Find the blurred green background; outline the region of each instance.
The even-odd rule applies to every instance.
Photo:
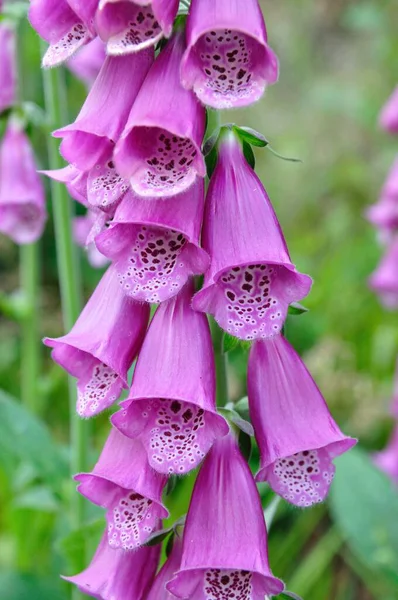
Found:
[[[392,375],[398,347],[398,315],[385,312],[367,286],[367,278],[378,262],[382,251],[371,228],[363,218],[364,208],[375,200],[398,147],[398,141],[378,130],[377,114],[396,84],[398,48],[396,0],[287,0],[280,2],[262,1],[270,42],[281,60],[280,83],[270,88],[261,102],[248,110],[223,115],[223,122],[232,121],[259,129],[281,154],[302,158],[302,165],[281,161],[266,150],[256,151],[257,169],[277,211],[294,263],[314,278],[314,288],[304,303],[311,311],[303,316],[288,318],[288,337],[304,358],[344,432],[360,438],[360,448],[337,460],[338,472],[328,504],[304,511],[279,503],[269,537],[270,562],[275,574],[285,580],[289,588],[307,600],[396,600],[398,596],[398,494],[386,477],[373,467],[368,454],[385,446],[393,424],[388,412],[392,391]],[[0,600],[68,599],[71,589],[59,580],[59,572],[72,574],[82,555],[84,538],[89,541],[88,557],[97,543],[103,525],[102,512],[87,504],[87,529],[72,532],[67,507],[75,488],[68,475],[68,416],[67,383],[62,370],[52,364],[47,350],[40,348],[42,369],[34,417],[19,404],[22,366],[20,362],[20,325],[4,314],[0,316],[0,528]],[[40,335],[61,335],[62,331],[53,226],[50,218],[41,245]],[[43,107],[38,38],[25,22],[20,29],[20,55],[23,97]],[[18,249],[3,236],[0,240],[1,291],[11,295],[19,289]],[[229,376],[234,400],[245,395],[246,352],[238,349],[229,353]],[[180,480],[168,502],[174,520],[186,511],[193,477]],[[108,432],[108,414],[86,424],[91,436],[91,469]],[[75,117],[85,97],[86,89],[66,71],[70,119]],[[40,168],[47,168],[46,131],[30,128]],[[81,257],[85,295],[89,295],[101,274],[90,268],[82,252]],[[261,490],[266,506],[271,502],[266,490]]]

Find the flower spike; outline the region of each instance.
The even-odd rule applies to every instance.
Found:
[[[385,254],[377,268],[371,276],[369,280],[370,287],[376,292],[384,306],[392,311],[398,307],[398,236],[395,236],[387,248]]]
[[[17,76],[16,53],[16,39],[13,29],[2,23],[0,23],[0,45],[1,57],[0,80],[0,114],[5,110],[11,107],[15,104],[17,95]]]

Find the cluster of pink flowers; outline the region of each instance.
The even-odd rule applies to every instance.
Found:
[[[398,310],[398,155],[397,155],[381,191],[379,200],[367,210],[367,218],[376,228],[379,238],[385,247],[384,255],[379,265],[370,278],[370,286],[378,295],[384,306],[391,310]],[[386,448],[375,455],[375,463],[390,476],[392,480],[398,483],[398,423],[396,423],[392,436]],[[392,135],[398,135],[398,85],[380,113],[379,124],[386,132]],[[392,406],[393,417],[398,420],[398,363],[397,361],[395,388]]]
[[[305,508],[326,498],[334,473],[333,459],[356,443],[340,431],[313,379],[282,332],[289,305],[303,299],[311,289],[311,277],[298,272],[292,262],[278,221],[264,187],[245,157],[249,131],[228,124],[212,133],[216,163],[205,198],[206,162],[202,151],[206,125],[206,107],[221,109],[247,105],[259,99],[267,85],[277,81],[278,61],[268,44],[264,20],[256,0],[213,0],[192,0],[187,18],[178,15],[178,2],[170,0],[109,0],[81,2],[73,0],[32,0],[30,22],[50,44],[43,65],[56,65],[98,34],[106,44],[107,56],[75,122],[53,133],[62,140],[59,150],[70,165],[49,175],[66,183],[71,196],[88,207],[95,217],[89,238],[111,263],[71,331],[59,339],[46,339],[54,360],[77,379],[77,413],[88,418],[108,409],[129,388],[128,396],[111,418],[112,429],[93,472],[77,474],[79,492],[106,510],[106,532],[88,569],[69,579],[85,593],[101,599],[159,600],[169,598],[260,600],[283,592],[283,583],[272,575],[268,564],[266,523],[255,481],[267,481],[273,490],[292,504]],[[206,312],[230,335],[252,342],[248,371],[249,410],[262,460],[255,479],[237,445],[233,426],[217,411],[214,351]],[[181,541],[177,535],[168,560],[158,575],[159,545],[146,545],[168,513],[161,499],[169,476],[188,474],[201,463]],[[155,55],[154,45],[164,36],[170,38]],[[204,274],[203,286],[196,291],[194,276]],[[150,304],[159,304],[150,323]],[[131,386],[128,373],[136,358]]]

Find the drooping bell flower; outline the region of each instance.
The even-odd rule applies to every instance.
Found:
[[[42,60],[42,67],[47,68],[57,66],[69,58],[82,46],[90,41],[95,35],[93,20],[96,8],[97,0],[88,0],[76,2],[72,0],[31,0],[28,12],[28,16],[32,26],[43,39],[49,43],[49,47]],[[80,16],[75,12],[73,4],[81,6]]]
[[[209,327],[206,317],[192,310],[190,304],[193,291],[193,281],[189,281],[177,296],[159,306],[154,316],[146,336],[135,367],[132,386],[127,400],[121,403],[121,410],[113,415],[112,422],[122,433],[130,437],[140,439],[146,449],[151,466],[159,472],[167,474],[183,474],[195,468],[201,461],[217,437],[226,435],[228,428],[226,421],[215,410],[215,378],[213,350]]]
[[[97,247],[95,242],[95,238],[98,232],[102,230],[105,226],[107,221],[107,215],[98,211],[88,210],[86,215],[75,217],[73,220],[73,237],[76,244],[80,247],[85,249],[87,253],[87,258],[92,267],[97,268],[103,268],[109,263],[109,259],[100,252]]]
[[[72,329],[68,334],[56,339],[46,338],[43,342],[53,349],[52,358],[73,376],[78,379],[77,413],[83,417],[89,417],[99,413],[113,404],[118,398],[123,388],[128,388],[127,377],[128,371],[139,350],[145,334],[149,317],[149,305],[137,303],[126,297],[120,288],[115,270],[111,266],[101,280]]]
[[[274,491],[293,504],[304,507],[323,501],[327,494],[335,472],[334,458],[350,449],[357,441],[342,433],[333,419],[325,401],[305,365],[292,347],[281,334],[266,341],[257,341],[251,349],[248,368],[248,390],[250,414],[260,452],[260,469],[256,477],[257,481],[267,481]]]
[[[395,237],[387,248],[385,254],[377,268],[371,276],[369,280],[369,285],[379,297],[383,305],[389,309],[394,309],[398,307],[398,236]]]
[[[239,598],[239,600],[262,600],[267,597],[281,593],[284,588],[283,583],[272,575],[268,564],[267,547],[267,534],[260,497],[248,465],[241,455],[233,437],[229,435],[215,442],[200,471],[194,489],[184,531],[181,565],[174,579],[167,585],[167,589],[178,598],[197,600]]]
[[[97,37],[82,48],[68,61],[67,66],[71,72],[88,86],[91,87],[95,81],[104,62],[106,56],[104,43]]]
[[[209,257],[199,246],[199,239],[202,220],[204,199],[204,187],[203,180],[199,180],[188,190],[177,196],[169,199],[151,201],[136,196],[132,193],[127,194],[117,209],[110,227],[96,238],[97,246],[103,254],[113,260],[124,293],[136,300],[157,303],[167,300],[178,293],[191,275],[204,273],[209,263]]]
[[[0,25],[0,113],[14,105],[16,101],[17,77],[15,46],[16,43],[14,30],[1,22]]]
[[[67,166],[59,169],[47,170],[42,170],[38,172],[60,183],[64,183],[70,196],[75,200],[84,206],[88,206],[87,193],[88,174],[81,171],[72,165],[67,165]]]
[[[389,133],[394,134],[398,134],[398,87],[397,85],[394,91],[383,108],[380,114],[379,121],[380,125],[383,129]]]
[[[133,550],[144,544],[152,533],[159,528],[160,519],[167,518],[168,513],[161,501],[162,491],[167,480],[165,476],[159,474],[149,466],[145,450],[140,442],[126,437],[116,430],[112,429],[96,465],[91,473],[82,473],[75,476],[75,480],[79,482],[78,491],[92,502],[107,509],[106,514],[108,541],[112,548],[121,548],[125,550]]]
[[[277,57],[267,43],[267,34],[262,12],[257,0],[246,0],[243,8],[240,0],[192,0],[187,25],[187,48],[181,64],[181,74],[182,84],[188,89],[192,89],[203,103],[216,109],[234,108],[249,105],[256,101],[262,96],[267,85],[277,82],[279,69]]]
[[[106,212],[114,212],[118,204],[129,188],[129,182],[122,178],[116,170],[113,160],[110,159],[95,165],[88,173],[87,188],[87,197],[89,205],[94,208],[102,210]]]
[[[309,276],[297,272],[291,261],[281,229],[274,211],[261,182],[246,161],[240,143],[232,132],[223,132],[219,147],[218,162],[211,180],[206,201],[202,245],[211,257],[211,265],[205,276],[204,286],[193,298],[193,309],[212,314],[220,326],[230,334],[245,340],[265,338],[279,333],[285,320],[289,304],[300,300],[308,294],[312,281]]]
[[[394,430],[386,448],[378,452],[373,455],[373,460],[377,467],[388,475],[391,480],[396,484],[398,484],[398,426],[395,426]]]
[[[163,36],[169,37],[172,31],[173,23],[178,11],[179,0],[101,0],[96,16],[96,25],[99,35],[106,43],[107,53],[111,55],[120,55],[140,51],[145,48],[155,45]]]
[[[170,581],[179,569],[181,560],[182,541],[176,534],[174,537],[172,550],[167,560],[157,575],[151,587],[146,600],[175,600],[175,596],[170,593],[166,588],[167,583]]]
[[[207,172],[201,150],[205,127],[205,110],[200,105],[193,93],[184,89],[180,82],[180,63],[185,47],[184,31],[178,30],[167,44],[156,60],[149,72],[130,113],[127,125],[116,147],[114,156],[117,169],[123,177],[130,180],[132,188],[138,195],[154,197],[172,196],[185,190],[193,184],[197,175],[203,178]]]
[[[67,161],[82,171],[88,171],[96,165],[107,160],[111,157],[115,143],[118,139],[126,122],[130,110],[153,59],[153,50],[147,50],[136,55],[117,57],[107,57],[93,86],[75,122],[54,132],[54,137],[63,138],[60,148],[60,152]]]
[[[6,235],[18,244],[30,244],[39,239],[42,234],[47,217],[45,203],[45,193],[37,169],[33,152],[29,139],[23,130],[22,124],[17,119],[10,119],[0,149],[0,232]]]
[[[62,577],[67,581],[77,586],[80,591],[99,600],[146,600],[146,595],[156,573],[160,555],[160,545],[150,546],[144,546],[135,552],[127,552],[121,549],[113,549],[108,543],[107,534],[105,533],[88,568],[79,574],[71,577]]]
[[[378,228],[384,238],[390,236],[394,231],[398,230],[398,158],[396,158],[384,184],[378,202],[369,208],[366,213],[368,220]]]

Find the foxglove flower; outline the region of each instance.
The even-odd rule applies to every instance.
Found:
[[[234,336],[248,340],[268,337],[279,333],[286,317],[289,304],[300,300],[308,294],[312,282],[309,276],[298,273],[291,262],[284,238],[272,206],[259,179],[247,163],[240,144],[232,132],[228,132],[220,142],[218,162],[210,183],[206,203],[202,243],[211,258],[211,265],[205,276],[204,285],[193,299],[193,309],[212,314],[220,326]]]
[[[75,200],[84,206],[88,206],[87,192],[88,178],[88,174],[81,171],[72,165],[68,165],[68,166],[58,169],[38,171],[42,174],[60,183],[64,183],[70,196]]]
[[[203,103],[217,109],[235,108],[248,105],[258,100],[262,95],[267,85],[275,83],[278,78],[278,59],[268,44],[265,24],[258,0],[246,0],[243,8],[240,0],[192,0],[187,25],[187,49],[183,58],[181,68],[181,77],[184,87],[192,89]]]
[[[154,45],[164,36],[169,37],[172,31],[173,23],[178,11],[179,0],[101,0],[96,16],[96,24],[99,35],[106,43],[107,53],[111,55],[117,55],[135,52]]]
[[[45,338],[44,343],[54,349],[51,357],[73,376],[78,379],[78,389],[77,412],[81,417],[88,417],[98,414],[116,401],[123,388],[127,388],[127,373],[140,348],[147,327],[149,316],[149,305],[136,303],[126,297],[120,288],[115,271],[111,267],[106,272],[82,312],[71,331],[58,339]]]
[[[383,450],[374,454],[373,459],[378,468],[387,474],[394,483],[398,484],[398,426],[395,426],[393,433],[387,447]]]
[[[54,132],[54,137],[63,138],[60,148],[60,152],[66,160],[82,171],[88,171],[97,164],[106,161],[111,157],[115,143],[119,137],[125,124],[132,105],[153,59],[153,51],[146,51],[137,55],[114,58],[108,56],[75,122]]]
[[[146,600],[175,600],[175,596],[170,593],[166,588],[167,583],[172,579],[175,574],[179,569],[181,560],[182,544],[180,538],[175,534],[173,541],[173,547],[170,555],[155,579],[151,587]]]
[[[378,295],[383,305],[389,309],[394,309],[398,307],[398,236],[396,236],[387,249],[385,254],[376,270],[371,276],[369,282],[370,286]]]
[[[75,243],[80,247],[86,249],[88,260],[92,267],[97,268],[105,267],[109,263],[109,259],[100,252],[97,247],[94,239],[97,231],[105,227],[107,216],[103,213],[98,214],[92,210],[88,210],[86,215],[73,218],[73,235]]]
[[[69,58],[82,46],[90,41],[96,35],[93,26],[93,18],[96,10],[97,0],[87,0],[83,2],[71,0],[31,0],[28,15],[32,26],[42,38],[49,43],[49,47],[42,60],[43,67],[47,68],[57,66]],[[77,4],[81,9],[78,14],[73,10]]]
[[[284,588],[283,583],[272,575],[268,564],[267,547],[267,535],[261,503],[250,469],[240,453],[232,436],[228,435],[214,444],[199,473],[192,496],[184,532],[182,554],[180,569],[173,580],[167,585],[167,589],[178,598],[197,600],[236,598],[238,600],[262,600],[267,597],[281,593]],[[209,502],[211,506],[209,515]]]
[[[145,81],[132,108],[126,127],[116,147],[114,156],[117,169],[123,177],[130,180],[133,190],[140,196],[171,196],[183,191],[193,184],[197,175],[204,178],[206,170],[201,148],[205,127],[205,111],[199,104],[192,92],[186,90],[181,86],[179,73],[180,63],[185,47],[184,35],[183,31],[178,31],[169,42],[156,60]]]
[[[217,437],[226,435],[228,428],[226,421],[216,413],[215,400],[215,379],[213,349],[208,323],[206,317],[192,310],[190,305],[194,284],[190,280],[176,297],[160,305],[152,321],[138,358],[128,399],[121,404],[122,409],[112,417],[112,422],[124,435],[140,439],[146,448],[151,466],[159,472],[167,474],[183,474],[195,468],[203,458]]]
[[[46,220],[45,195],[41,181],[36,170],[35,158],[28,138],[24,132],[21,124],[16,120],[10,120],[0,148],[0,231],[9,237],[17,244],[27,244],[35,242],[42,234]]]
[[[129,183],[119,175],[115,168],[113,160],[106,160],[105,162],[97,164],[88,172],[87,189],[87,196],[88,202],[91,207],[100,209],[106,212],[114,212],[118,204],[129,188]]]
[[[0,55],[1,59],[0,64],[0,113],[14,105],[16,101],[17,75],[16,63],[15,46],[16,41],[14,30],[0,22]]]
[[[384,237],[391,235],[394,231],[398,230],[398,158],[396,158],[386,180],[381,192],[378,202],[369,208],[367,212],[367,219],[378,228]]]
[[[114,549],[109,546],[106,533],[105,533],[93,558],[88,568],[80,574],[70,577],[62,577],[67,581],[76,585],[81,592],[100,600],[146,600],[146,595],[156,573],[160,554],[160,544],[151,547],[145,546],[134,552],[126,552],[121,549]]]
[[[249,359],[248,374],[248,386],[250,414],[260,452],[260,470],[257,475],[257,481],[267,481],[274,491],[293,504],[304,507],[323,501],[327,494],[335,472],[333,458],[349,450],[357,441],[342,434],[334,421],[320,392],[304,364],[291,346],[281,334],[266,341],[259,341],[252,347]]]
[[[67,66],[70,71],[78,78],[84,82],[87,86],[91,87],[95,81],[105,60],[105,47],[102,41],[97,37],[92,41],[81,49],[68,61]]]
[[[383,129],[392,134],[398,134],[398,87],[397,85],[394,91],[383,108],[380,115],[379,120],[380,125]]]
[[[162,302],[177,294],[186,282],[190,275],[204,273],[210,260],[207,255],[199,246],[200,229],[202,221],[204,198],[204,185],[202,180],[198,180],[189,190],[173,198],[163,200],[151,201],[137,197],[131,193],[127,194],[117,210],[110,227],[96,238],[96,242],[101,252],[113,260],[122,287],[125,293],[136,300],[155,303]]]
[[[79,482],[78,491],[94,503],[107,509],[106,517],[107,521],[108,542],[114,548],[122,548],[126,550],[133,550],[144,544],[153,531],[158,530],[160,519],[167,518],[168,514],[161,501],[162,491],[166,482],[166,477],[157,473],[149,466],[145,450],[139,441],[129,439],[113,428],[98,461],[91,473],[82,473],[75,476],[75,480]]]

